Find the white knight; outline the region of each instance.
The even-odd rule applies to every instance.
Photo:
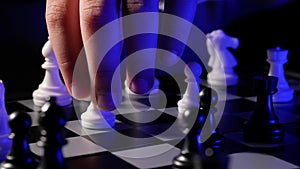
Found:
[[[237,49],[239,45],[239,41],[237,38],[231,37],[225,34],[223,30],[218,29],[206,35],[207,39],[206,43],[207,45],[207,49],[210,56],[210,58],[208,64],[212,69],[211,72],[208,73],[207,78],[208,82],[212,85],[221,86],[225,86],[224,82],[225,80],[227,85],[236,85],[238,81],[238,75],[235,73],[234,68],[237,64],[237,62],[234,56],[228,48]]]

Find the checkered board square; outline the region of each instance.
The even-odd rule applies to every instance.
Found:
[[[172,168],[172,159],[180,153],[184,137],[181,126],[177,119],[178,112],[176,103],[180,98],[178,93],[167,98],[168,99],[167,108],[152,108],[142,100],[130,102],[126,97],[116,113],[116,124],[113,128],[104,130],[93,130],[82,128],[80,121],[80,114],[85,111],[89,103],[84,101],[73,100],[73,105],[64,108],[70,112],[68,115],[68,121],[63,131],[63,134],[69,143],[63,147],[64,156],[70,169],[84,169],[112,168],[116,169],[157,168],[163,169]],[[249,119],[255,107],[256,97],[247,89],[235,86],[227,88],[226,92],[226,99],[220,100],[225,105],[221,119],[218,127],[223,135],[224,145],[224,151],[229,157],[229,169],[254,169],[266,169],[270,168],[275,169],[294,169],[299,168],[300,164],[297,154],[300,153],[300,137],[297,136],[296,125],[296,119],[300,114],[300,81],[294,81],[291,85],[295,90],[295,96],[292,102],[277,104],[273,104],[280,121],[284,125],[285,131],[285,142],[282,146],[266,147],[268,151],[257,149],[257,145],[253,145],[243,142],[242,135],[243,126]],[[31,150],[39,159],[43,154],[43,149],[36,144],[40,137],[39,129],[38,116],[39,108],[34,106],[31,98],[24,100],[19,100],[6,103],[7,111],[10,113],[17,110],[25,110],[32,117],[32,126],[29,134],[30,136],[29,141]],[[134,109],[129,104],[133,105]]]

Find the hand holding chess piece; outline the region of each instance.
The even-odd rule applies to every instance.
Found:
[[[184,51],[185,44],[180,45],[175,41],[169,38],[166,39],[158,38],[159,28],[166,28],[164,30],[171,34],[181,36],[183,40],[187,40],[191,29],[191,25],[181,24],[166,18],[168,22],[160,22],[159,12],[159,0],[135,1],[119,1],[113,0],[87,1],[83,1],[79,4],[74,1],[57,0],[46,4],[46,15],[47,29],[61,69],[61,73],[67,86],[73,97],[86,100],[87,97],[93,98],[89,89],[90,86],[95,86],[95,91],[101,91],[100,93],[96,93],[97,97],[101,97],[97,103],[99,108],[105,111],[111,111],[119,106],[117,101],[115,105],[111,104],[113,97],[122,97],[121,83],[119,83],[120,90],[112,91],[107,87],[111,84],[115,71],[122,61],[121,57],[123,53],[127,56],[131,56],[142,49],[154,48],[158,47],[177,54],[171,56],[167,53],[161,57],[168,65],[172,64],[168,58],[181,57]],[[138,76],[128,73],[130,78],[127,82],[131,90],[138,94],[145,93],[153,86],[153,80],[155,60],[157,50],[147,50],[147,54],[152,57],[141,56],[136,59],[134,63],[135,67],[139,66],[143,69]],[[195,16],[197,7],[197,0],[189,0],[185,1],[166,1],[167,5],[165,9],[168,13],[173,14],[192,22]],[[81,52],[83,47],[88,69],[87,73],[80,74],[78,79],[74,81],[74,76],[77,76],[76,70],[78,58],[78,54]],[[129,14],[145,13],[137,17],[133,16],[132,20],[128,17],[131,21],[120,25],[118,14],[125,13]],[[136,33],[142,31],[149,31],[154,32],[149,34],[146,33],[141,36],[132,36],[131,33]],[[151,62],[150,69],[144,70],[145,60]],[[102,51],[106,59],[99,61]],[[89,75],[91,83],[84,80]],[[121,77],[116,74],[117,80],[121,81]],[[64,10],[57,12],[57,7]],[[109,29],[100,29],[103,31],[96,31],[103,27]],[[126,41],[121,40],[128,36]],[[92,43],[94,38],[97,43]],[[96,65],[101,62],[102,66]],[[91,10],[80,10],[82,9],[93,9]],[[91,2],[96,4],[91,6]],[[123,45],[126,50],[122,50]],[[91,84],[86,87],[87,83]],[[163,27],[160,23],[164,23]],[[129,69],[133,68],[125,66]],[[79,62],[80,66],[83,63]],[[68,4],[66,9],[66,3]],[[86,77],[80,77],[82,75]]]
[[[207,47],[210,58],[208,64],[212,69],[211,72],[208,73],[207,77],[208,83],[214,86],[224,86],[223,82],[226,81],[226,86],[235,85],[238,83],[238,75],[235,73],[234,68],[237,64],[237,62],[234,56],[228,48],[237,49],[239,45],[239,41],[237,38],[231,37],[225,34],[224,31],[219,29],[212,32],[206,35],[207,39],[206,44],[207,42]]]

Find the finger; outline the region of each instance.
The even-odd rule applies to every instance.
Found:
[[[154,68],[155,62],[155,58],[156,52],[151,52],[146,56],[135,57],[134,61],[126,62],[127,64],[126,82],[130,89],[135,93],[139,94],[143,94],[149,91],[153,87],[154,83],[154,69],[142,70],[148,67]],[[144,49],[150,48],[157,49],[157,33],[155,34],[147,34],[139,35],[129,38],[124,42],[126,54],[128,56],[137,51]],[[125,16],[126,15],[143,12],[158,12],[159,2],[158,0],[127,0],[123,7]],[[150,18],[146,20],[136,20],[135,25],[125,25],[129,23],[123,23],[123,28],[124,32],[128,31],[133,32],[138,29],[142,29],[137,25],[146,25],[152,27],[152,30],[156,30],[158,33],[158,14],[156,18]],[[129,28],[131,30],[125,30]]]
[[[192,23],[194,19],[194,17],[196,13],[197,4],[197,0],[165,0],[164,8],[164,12],[175,16],[180,17]],[[161,36],[160,35],[158,44],[159,48],[161,48],[167,50],[171,52],[176,56],[178,57],[174,57],[174,55],[159,55],[158,58],[163,64],[168,65],[172,65],[176,64],[178,60],[183,54],[185,46],[185,42],[180,42],[177,41],[173,39]],[[179,24],[176,22],[166,22],[162,21],[160,27],[165,30],[171,35],[174,35],[171,37],[179,36],[183,38],[180,38],[184,41],[188,39],[190,28],[185,24]]]
[[[107,31],[107,29],[100,29],[102,28],[112,21],[118,18],[118,0],[80,0],[80,22],[83,40],[85,48],[91,81],[92,90],[91,100],[97,102],[99,108],[103,110],[108,111],[115,109],[120,103],[122,95],[119,71],[116,69],[120,62],[121,48],[121,44],[115,44],[120,39],[121,33],[119,24],[112,24]],[[116,82],[113,81],[113,76],[116,72]]]
[[[46,6],[46,18],[47,28],[49,33],[49,37],[59,65],[64,81],[68,90],[74,97],[79,98],[83,98],[89,96],[89,91],[86,86],[90,85],[86,83],[81,83],[75,84],[72,79],[73,77],[75,64],[78,56],[82,48],[82,42],[80,30],[79,19],[79,0],[48,0]],[[72,87],[81,88],[81,94],[74,93]],[[82,68],[80,69],[86,69],[83,64],[81,64]],[[81,82],[89,82],[84,80]]]

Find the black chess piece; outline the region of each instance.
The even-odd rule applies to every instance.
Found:
[[[201,131],[200,127],[202,126],[197,122],[198,117],[196,117],[196,119],[195,124],[191,127],[186,136],[184,140],[183,146],[181,150],[180,154],[173,159],[173,168],[176,169],[193,169],[194,167],[194,156],[196,153],[198,149],[198,144],[196,140],[198,139],[198,135]],[[181,115],[182,119],[180,119],[184,125],[189,122],[191,122],[191,119],[193,115],[199,116],[198,115],[198,109],[194,108],[192,108],[187,111],[184,112],[185,115]],[[187,127],[184,130],[185,132],[188,127]]]
[[[223,142],[222,137],[217,126],[217,124],[215,120],[215,114],[217,111],[216,105],[218,101],[218,96],[215,90],[211,88],[205,88],[200,92],[199,97],[200,107],[199,112],[201,119],[205,119],[201,122],[202,129],[206,120],[207,121],[210,122],[206,129],[208,130],[208,132],[204,132],[204,134],[209,134],[207,141],[203,142],[204,146],[207,147],[212,147],[215,149],[219,149],[223,148]]]
[[[11,129],[11,133],[8,137],[12,139],[12,144],[10,152],[7,156],[5,161],[1,164],[0,169],[36,169],[38,165],[38,162],[31,151],[28,143],[28,139],[29,135],[28,136],[29,127],[30,129],[32,123],[31,118],[26,112],[22,111],[14,111],[16,112],[12,112],[9,116],[9,125]]]
[[[174,158],[173,163],[173,169],[192,169],[196,168],[207,169],[227,169],[228,160],[227,156],[221,152],[223,145],[222,137],[218,130],[217,125],[214,118],[214,114],[217,110],[215,106],[218,100],[216,91],[210,88],[204,88],[199,95],[199,99],[200,107],[198,111],[192,111],[187,115],[193,115],[190,113],[197,113],[195,124],[191,128],[184,141],[184,144],[181,151],[179,155]],[[205,126],[206,121],[209,121],[208,126]],[[182,116],[186,118],[191,118],[188,116]],[[182,119],[185,121],[187,119]]]
[[[296,134],[298,138],[300,135],[300,116],[296,118]]]
[[[249,121],[245,124],[244,129],[244,141],[251,142],[267,144],[279,144],[283,141],[284,133],[283,127],[280,123],[276,114],[273,104],[272,95],[277,92],[277,88],[278,78],[274,76],[255,76],[253,83],[254,91],[256,92],[257,96],[256,106],[252,115]]]
[[[61,107],[56,104],[56,100],[55,97],[51,97],[49,101],[45,103],[41,109],[39,121],[41,129],[41,137],[39,142],[38,140],[38,145],[44,148],[44,153],[41,159],[41,161],[38,167],[38,169],[67,169],[68,167],[65,162],[62,150],[62,147],[67,144],[67,142],[63,136],[62,131],[62,130],[66,123],[65,116],[63,112]]]

